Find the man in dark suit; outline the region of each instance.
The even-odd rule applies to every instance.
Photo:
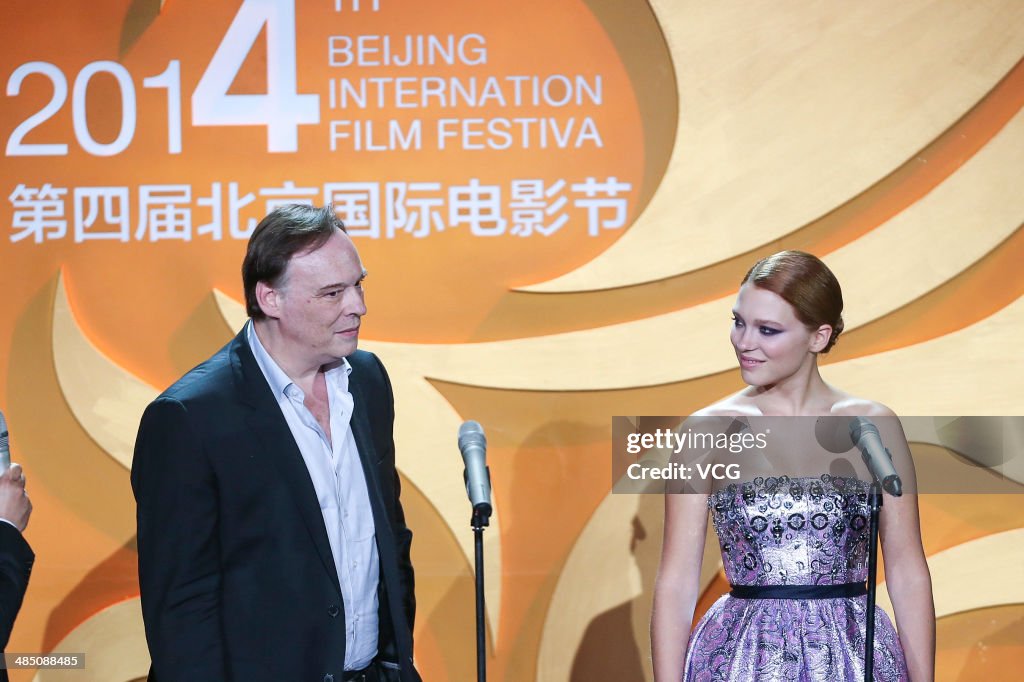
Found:
[[[143,615],[152,662],[150,680],[192,682],[277,681],[342,682],[348,680],[418,682],[412,659],[413,573],[410,561],[411,534],[405,524],[394,461],[392,391],[386,372],[375,355],[356,350],[360,320],[366,311],[361,283],[366,274],[353,243],[331,209],[291,205],[274,210],[254,230],[243,265],[243,281],[250,320],[232,342],[169,388],[148,407],[140,424],[131,479],[137,502],[139,567]]]
[[[0,652],[6,649],[17,615],[23,602],[35,556],[22,534],[28,523],[32,510],[31,503],[25,490],[25,477],[20,465],[14,464],[0,475]],[[5,682],[9,679],[6,666],[0,669],[0,682]],[[0,431],[6,438],[6,427],[0,427]]]

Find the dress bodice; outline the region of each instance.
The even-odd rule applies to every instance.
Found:
[[[726,576],[732,585],[809,585],[863,582],[867,576],[867,553],[869,538],[868,484],[856,478],[836,477],[826,474],[817,478],[759,477],[747,482],[729,485],[713,493],[708,501],[721,549]]]
[[[759,477],[744,483],[732,484],[710,494],[709,505],[721,547],[726,575],[732,585],[822,585],[864,582],[869,540],[868,484],[855,478],[825,475],[818,477]],[[726,593],[711,606],[691,633],[683,679],[687,682],[813,682],[856,681],[864,679],[866,597],[810,598],[739,598]],[[908,682],[906,659],[893,624],[883,610],[875,607],[874,674],[875,681]]]

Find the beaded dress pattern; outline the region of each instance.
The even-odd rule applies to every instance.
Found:
[[[869,534],[868,484],[858,479],[824,475],[818,478],[769,477],[727,486],[711,494],[708,502],[721,548],[726,576],[732,585],[831,585],[866,581]],[[683,678],[688,681],[855,681],[864,679],[864,659],[866,596],[825,599],[738,599],[726,594],[712,606],[691,634]],[[889,682],[909,680],[904,655],[894,628],[886,613],[876,606],[874,680]]]

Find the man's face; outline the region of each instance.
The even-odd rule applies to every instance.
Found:
[[[277,307],[276,314],[282,339],[288,346],[287,354],[310,367],[334,363],[356,351],[361,317],[366,313],[362,283],[365,273],[357,252],[349,236],[339,230],[321,247],[313,251],[299,253],[291,258],[279,283],[275,288]]]

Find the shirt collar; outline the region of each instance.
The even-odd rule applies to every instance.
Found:
[[[246,338],[257,363],[269,384],[275,396],[287,396],[286,392],[289,386],[295,385],[295,389],[301,394],[301,390],[280,367],[261,343],[255,331],[251,318],[246,324]],[[339,381],[347,390],[348,376],[352,373],[352,368],[346,357],[340,365],[330,370],[324,375],[329,382]]]

